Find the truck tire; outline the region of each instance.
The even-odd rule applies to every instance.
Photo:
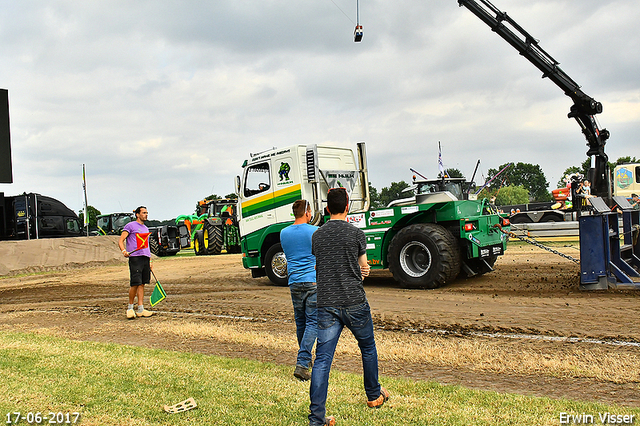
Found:
[[[509,219],[512,224],[529,223],[533,223],[532,219],[526,215],[515,215],[517,216],[513,216]]]
[[[438,224],[416,224],[405,227],[393,237],[389,247],[389,268],[393,275],[394,279],[407,288],[426,288],[431,289],[439,287],[455,279],[460,271],[460,259],[458,241],[448,230]]]
[[[204,238],[204,234],[203,230],[198,230],[195,232],[193,244],[195,254],[198,255],[202,255],[206,254],[205,251]]]
[[[150,236],[149,239],[149,246],[151,253],[157,256],[161,256],[160,251],[160,249],[158,241]]]
[[[220,255],[222,248],[222,227],[214,224],[208,220],[205,220],[204,225],[204,233],[203,237],[206,249],[206,254],[213,255]]]
[[[555,222],[560,222],[564,221],[564,217],[561,217],[557,215],[551,214],[546,214],[541,218],[540,222],[546,222],[544,223]]]
[[[266,274],[272,283],[278,286],[287,286],[288,282],[287,263],[285,255],[280,243],[276,243],[267,250],[265,257],[265,270]]]

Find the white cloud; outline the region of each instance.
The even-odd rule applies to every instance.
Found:
[[[587,146],[577,124],[566,117],[572,102],[524,58],[455,0],[424,2],[362,2],[361,21],[365,28],[363,43],[352,42],[353,23],[341,11],[355,18],[355,0],[292,3],[284,0],[195,2],[80,2],[61,0],[8,3],[0,17],[1,87],[9,89],[15,184],[0,186],[5,193],[38,192],[58,198],[77,211],[82,206],[81,165],[87,164],[89,203],[104,212],[132,209],[141,204],[148,205],[152,218],[165,219],[192,212],[196,201],[212,193],[225,195],[233,191],[232,181],[248,153],[296,143],[326,143],[354,147],[357,141],[367,141],[371,182],[379,188],[411,177],[410,166],[431,177],[437,174],[437,145],[442,142],[444,163],[470,175],[479,158],[482,172],[510,161],[538,163],[553,184],[567,167],[583,162]],[[640,126],[640,86],[638,82],[640,35],[636,30],[640,10],[633,0],[585,0],[577,2],[496,0],[495,4],[524,27],[590,95],[604,104],[605,111],[598,119],[613,134],[607,146],[610,159],[626,155],[640,157],[635,139]]]

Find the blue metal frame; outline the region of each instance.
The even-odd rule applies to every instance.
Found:
[[[579,217],[581,268],[581,275],[580,288],[584,290],[606,289],[610,287],[617,287],[618,283],[640,289],[640,257],[640,239],[636,239],[635,246],[633,240],[633,233],[638,232],[640,211],[625,208],[621,210],[622,222],[622,235],[620,234],[619,217],[619,212],[611,212]]]

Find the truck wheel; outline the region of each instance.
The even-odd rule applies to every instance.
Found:
[[[513,224],[528,223],[533,223],[533,220],[529,217],[525,215],[520,215],[510,218],[510,222]]]
[[[287,261],[283,250],[279,242],[268,249],[265,256],[265,270],[268,277],[272,283],[278,286],[287,286],[288,282],[287,265]]]
[[[158,241],[154,238],[149,237],[149,246],[151,253],[157,256],[161,256],[160,253],[160,249]]]
[[[197,255],[201,255],[205,254],[204,238],[204,234],[203,230],[199,230],[195,232],[193,244],[195,254]]]
[[[560,222],[564,221],[564,218],[556,215],[550,214],[543,216],[540,222],[548,222],[546,223],[553,222]]]
[[[389,268],[393,275],[394,279],[407,288],[427,288],[431,289],[439,287],[455,279],[460,270],[460,262],[458,242],[452,234],[442,226],[433,224],[415,224],[404,228],[392,239],[389,248]]]
[[[204,240],[206,248],[206,254],[215,255],[220,255],[222,248],[222,227],[212,224],[209,220],[205,220],[204,225]]]

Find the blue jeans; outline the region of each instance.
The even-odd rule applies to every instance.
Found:
[[[313,367],[310,389],[310,406],[309,425],[324,425],[329,376],[336,347],[342,331],[345,326],[351,331],[358,343],[362,357],[365,392],[369,401],[377,399],[380,395],[381,387],[378,381],[378,358],[374,336],[373,325],[369,304],[365,300],[365,303],[344,308],[328,307],[318,307],[318,331],[315,363]]]
[[[296,365],[305,368],[311,367],[312,354],[312,350],[316,340],[317,332],[317,309],[316,305],[317,301],[316,284],[312,282],[304,282],[302,283],[293,283],[289,285],[294,309],[294,314],[296,326],[296,331],[299,348]]]

